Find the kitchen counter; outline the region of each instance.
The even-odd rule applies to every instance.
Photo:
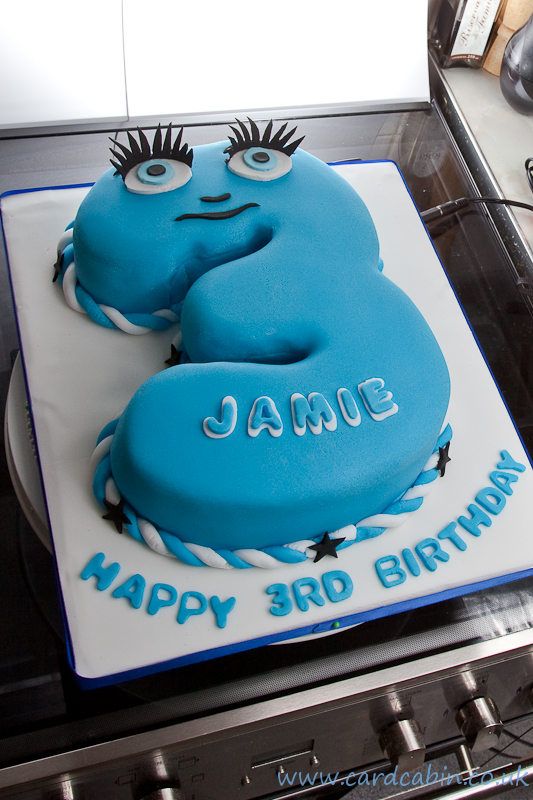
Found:
[[[493,177],[494,184],[498,186],[502,197],[533,204],[533,193],[529,186],[524,167],[525,160],[533,155],[533,117],[520,114],[512,109],[505,100],[501,92],[498,78],[484,71],[467,68],[453,68],[444,71],[443,76],[470,130]],[[533,212],[516,208],[512,211],[531,249],[533,250]]]

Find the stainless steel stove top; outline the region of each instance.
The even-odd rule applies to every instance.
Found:
[[[4,461],[0,466],[0,502],[3,526],[2,610],[0,623],[0,796],[40,797],[54,788],[57,797],[122,798],[149,796],[193,799],[311,796],[311,789],[281,783],[288,770],[343,771],[381,768],[392,759],[414,767],[426,745],[430,754],[448,751],[467,740],[476,748],[497,747],[498,713],[506,724],[533,712],[533,578],[362,625],[331,637],[242,653],[101,690],[80,691],[68,671],[50,556],[20,511]],[[533,454],[533,329],[531,305],[523,286],[529,267],[527,251],[507,248],[511,223],[506,211],[491,216],[480,206],[432,230],[435,244],[529,450]],[[454,139],[438,106],[393,112],[299,118],[308,149],[326,161],[389,158],[398,162],[420,210],[479,191],[457,145],[464,131]],[[36,186],[78,183],[97,179],[106,162],[107,131],[76,131],[0,139],[0,191]],[[17,340],[5,267],[0,272],[0,388],[5,402]],[[192,125],[187,138],[194,145],[221,137],[226,125]],[[320,789],[320,796],[341,796],[340,782]],[[462,148],[476,171],[473,153]],[[457,123],[442,98],[451,124]],[[161,794],[164,785],[175,793]]]

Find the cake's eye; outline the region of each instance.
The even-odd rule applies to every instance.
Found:
[[[281,151],[259,146],[237,151],[229,159],[227,163],[229,169],[238,176],[258,181],[270,181],[275,180],[287,174],[292,168],[292,158]]]
[[[191,179],[192,171],[190,167],[181,161],[162,158],[154,158],[136,165],[129,170],[124,179],[125,185],[130,192],[140,194],[156,194],[171,191],[185,185]]]

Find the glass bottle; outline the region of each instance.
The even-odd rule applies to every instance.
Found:
[[[481,67],[484,59],[495,33],[495,24],[503,4],[503,0],[442,0],[430,36],[430,41],[437,55],[440,64],[444,67],[458,66]]]
[[[524,114],[533,114],[533,15],[524,26],[515,32],[509,40],[505,50],[500,75],[500,84],[503,95],[509,104],[517,111]]]

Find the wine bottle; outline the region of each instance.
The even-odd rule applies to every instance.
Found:
[[[441,65],[445,67],[458,66],[481,67],[495,32],[495,24],[503,4],[503,0],[442,0],[431,35],[430,39]]]

